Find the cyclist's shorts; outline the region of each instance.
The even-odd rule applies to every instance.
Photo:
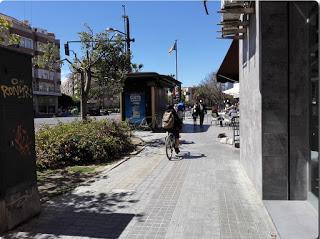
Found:
[[[177,138],[178,140],[179,136],[179,130],[177,129],[169,129],[168,132],[173,134],[175,138]]]

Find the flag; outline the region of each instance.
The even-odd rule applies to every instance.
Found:
[[[177,46],[176,45],[176,40],[174,44],[169,50],[169,54],[171,54],[172,51],[176,50]]]

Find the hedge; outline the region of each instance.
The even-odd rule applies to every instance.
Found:
[[[60,168],[73,165],[85,165],[112,161],[133,150],[134,147],[130,139],[130,128],[126,123],[122,122],[118,123],[113,121],[105,120],[99,121],[95,120],[91,120],[86,122],[78,121],[65,124],[59,124],[53,127],[45,126],[36,133],[36,145],[37,169],[40,170]]]

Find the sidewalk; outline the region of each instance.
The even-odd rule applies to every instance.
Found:
[[[182,136],[181,152],[182,156],[181,160],[168,161],[165,156],[164,143],[165,133],[140,132],[136,133],[147,142],[147,146],[141,153],[109,172],[104,172],[94,181],[80,187],[71,193],[46,204],[39,217],[20,227],[2,238],[131,238],[159,238],[186,239],[190,238],[259,239],[271,239],[270,234],[276,232],[267,212],[240,164],[238,160],[239,156],[239,150],[230,145],[220,144],[216,135],[222,130],[215,126],[204,126],[203,131],[198,127],[194,128],[191,121],[187,121]]]

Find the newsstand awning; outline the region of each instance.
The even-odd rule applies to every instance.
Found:
[[[216,75],[217,77],[217,81],[221,83],[230,82],[234,83],[235,82],[239,82],[239,51],[238,40],[233,40],[227,53]]]
[[[136,72],[134,73],[128,73],[125,78],[125,82],[133,81],[140,82],[149,82],[149,84],[156,84],[160,85],[164,87],[172,88],[176,86],[180,86],[181,88],[181,82],[177,80],[170,76],[166,75],[162,75],[155,72]]]

